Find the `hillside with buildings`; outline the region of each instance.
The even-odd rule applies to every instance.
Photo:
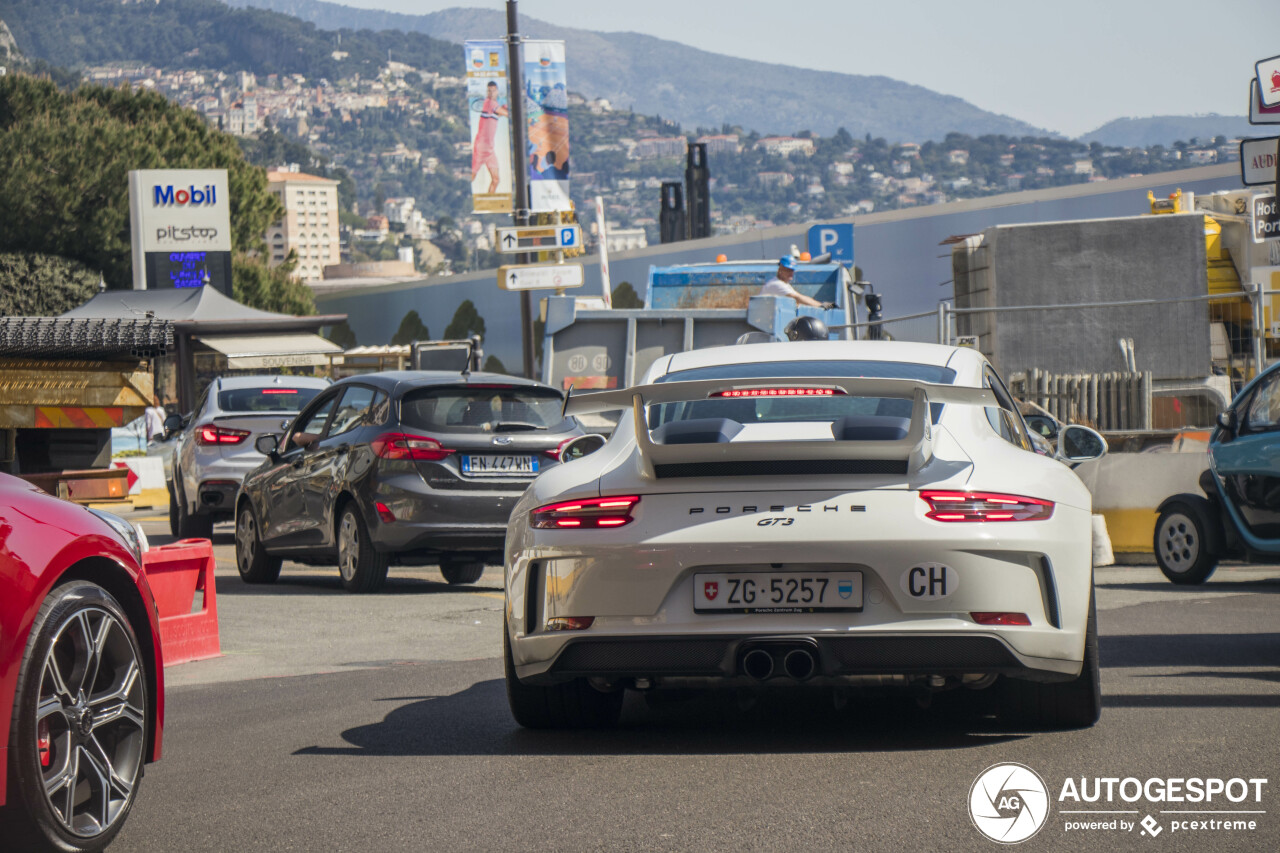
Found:
[[[273,261],[298,254],[298,274],[309,279],[338,275],[450,273],[497,265],[491,229],[504,218],[470,213],[471,152],[459,47],[419,33],[324,30],[289,16],[256,9],[234,9],[213,0],[164,0],[142,4],[102,0],[48,0],[67,14],[52,21],[51,6],[0,0],[0,17],[10,22],[17,48],[40,61],[73,69],[70,75],[87,83],[150,89],[201,114],[209,123],[238,137],[248,160],[272,171],[273,189],[290,210],[285,183],[322,179],[328,206],[323,215],[285,222],[269,235]],[[579,211],[591,210],[596,194],[604,198],[613,248],[620,251],[656,241],[660,185],[682,177],[688,143],[706,144],[711,174],[713,229],[725,233],[1001,193],[1149,173],[1234,158],[1237,146],[1224,136],[1162,147],[1112,146],[1043,136],[949,132],[934,138],[853,133],[854,121],[823,136],[802,125],[771,135],[742,122],[691,127],[580,92],[592,90],[592,78],[575,62],[569,104],[572,144],[572,194]],[[584,215],[589,244],[594,241],[593,216]]]

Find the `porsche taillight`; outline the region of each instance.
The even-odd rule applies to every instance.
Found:
[[[630,513],[640,501],[640,496],[615,496],[563,502],[540,507],[531,512],[531,526],[538,529],[606,529],[624,526],[635,520]]]
[[[196,428],[195,433],[197,444],[204,446],[235,445],[241,443],[250,435],[250,431],[223,427],[213,424],[207,424]]]
[[[440,461],[457,451],[445,447],[436,438],[399,433],[386,433],[377,437],[370,445],[376,455],[382,459],[407,460]]]
[[[985,522],[1045,520],[1051,517],[1054,507],[1053,502],[1024,496],[997,493],[944,490],[925,490],[920,492],[920,497],[931,507],[925,517],[942,522]]]

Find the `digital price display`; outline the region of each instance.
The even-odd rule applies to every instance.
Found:
[[[146,252],[146,279],[147,289],[183,289],[209,286],[231,298],[232,290],[231,254],[227,252],[197,251],[175,251],[171,252]]]

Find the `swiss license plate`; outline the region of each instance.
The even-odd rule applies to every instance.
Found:
[[[538,473],[538,462],[535,456],[495,455],[462,455],[462,473],[474,476],[526,476]]]
[[[862,572],[779,572],[771,573],[752,572],[748,573],[703,573],[694,575],[694,612],[771,613],[809,613],[823,611],[861,611],[863,604]]]

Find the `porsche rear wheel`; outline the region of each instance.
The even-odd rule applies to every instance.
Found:
[[[1073,681],[1044,683],[1005,678],[1000,696],[1002,705],[1000,716],[1006,723],[1038,730],[1091,728],[1099,719],[1101,712],[1101,694],[1096,611],[1096,605],[1091,591],[1083,664],[1080,673]]]
[[[515,670],[507,629],[504,624],[503,644],[507,693],[512,716],[522,727],[534,729],[588,729],[611,728],[616,725],[620,717],[625,691],[601,692],[581,678],[555,685],[529,685],[520,681]]]
[[[20,669],[9,748],[11,785],[8,804],[0,814],[0,835],[17,850],[98,851],[107,846],[120,829],[132,807],[142,777],[148,734],[147,674],[137,638],[123,610],[111,595],[92,582],[75,581],[53,589],[37,614]]]

